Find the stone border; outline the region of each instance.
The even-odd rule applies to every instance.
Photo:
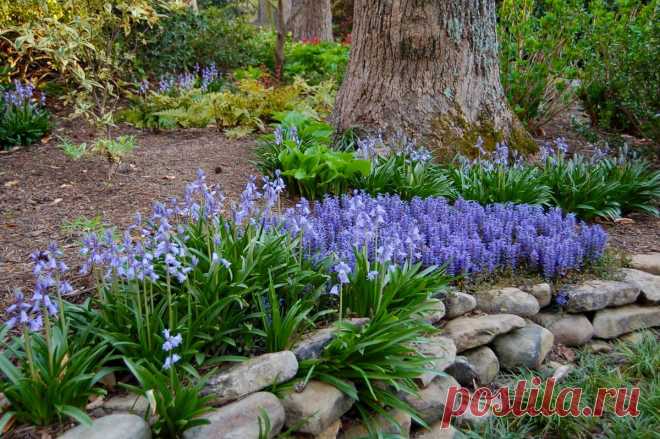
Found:
[[[442,332],[418,347],[420,352],[434,358],[433,369],[418,378],[420,389],[419,396],[401,395],[417,410],[432,429],[417,432],[415,438],[456,437],[461,434],[453,429],[440,431],[438,421],[443,411],[448,389],[452,386],[478,387],[491,383],[501,369],[523,367],[540,369],[554,343],[580,347],[595,338],[612,339],[637,330],[660,326],[660,254],[633,257],[633,269],[622,269],[622,281],[590,280],[565,291],[567,303],[559,313],[548,308],[552,300],[552,290],[547,282],[524,288],[506,287],[469,294],[458,292],[449,292],[425,320],[443,328]],[[203,393],[214,395],[216,404],[224,404],[206,416],[211,424],[186,431],[185,439],[256,439],[259,434],[259,418],[266,412],[272,427],[269,437],[274,437],[285,427],[319,438],[354,438],[363,436],[367,430],[359,422],[343,426],[341,418],[352,406],[353,401],[333,386],[313,380],[303,389],[288,390],[281,399],[263,390],[273,384],[289,381],[297,375],[299,361],[317,357],[334,336],[336,328],[330,327],[310,333],[291,350],[262,355],[220,371],[210,379]],[[92,428],[78,426],[59,437],[65,439],[101,438],[108,439],[149,439],[151,435],[143,418],[148,405],[142,397],[118,396],[110,399],[92,412],[97,417]],[[375,418],[384,432],[409,437],[413,423],[408,415],[395,410],[391,414],[397,424],[383,417]],[[570,366],[555,365],[554,374],[560,378],[570,372]],[[484,421],[462,417],[456,420],[457,424]],[[361,326],[369,319],[352,319],[353,323]]]

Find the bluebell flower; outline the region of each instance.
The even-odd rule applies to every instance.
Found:
[[[163,351],[168,352],[173,350],[179,346],[182,342],[182,337],[180,334],[174,335],[171,334],[169,329],[163,329],[163,336],[165,340],[162,346]]]
[[[163,370],[168,370],[174,366],[181,358],[178,354],[174,353],[168,356],[167,356],[163,365]]]

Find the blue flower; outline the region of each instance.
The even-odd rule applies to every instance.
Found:
[[[171,335],[169,329],[163,329],[163,336],[165,340],[162,346],[163,351],[168,352],[173,350],[179,346],[182,342],[182,338],[180,334],[175,335]]]
[[[163,370],[168,370],[178,362],[182,358],[177,354],[174,353],[168,356],[167,356],[163,365]]]

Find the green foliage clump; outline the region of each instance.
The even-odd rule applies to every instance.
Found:
[[[448,168],[448,175],[454,186],[456,193],[464,199],[477,201],[481,204],[506,203],[548,205],[550,201],[551,191],[542,178],[542,174],[538,168],[530,166],[518,167],[508,167],[500,164],[487,167],[480,165],[459,166]]]
[[[346,192],[356,177],[369,175],[371,168],[371,161],[357,158],[354,153],[336,151],[324,145],[315,145],[301,149],[296,145],[287,147],[279,153],[278,158],[281,165],[282,176],[285,180],[291,192],[300,194],[308,199],[317,199],[322,197],[326,194],[340,194]]]
[[[658,68],[660,61],[660,32],[658,28],[658,1],[632,0],[614,2],[603,0],[589,1],[589,14],[591,19],[583,37],[586,42],[583,79],[580,95],[585,105],[585,109],[596,125],[608,130],[623,131],[636,135],[649,137],[660,142],[660,74]]]
[[[30,145],[41,139],[51,128],[50,114],[33,96],[33,87],[29,84],[24,86],[19,82],[15,82],[15,89],[4,92],[0,86],[0,148],[8,149],[17,145]]]
[[[317,84],[332,79],[337,85],[341,83],[348,63],[349,53],[349,47],[342,44],[331,42],[310,43],[300,42],[292,42],[285,48],[285,57],[286,61],[283,69],[284,77],[288,79],[292,79],[298,76],[302,77],[311,84]]]
[[[168,94],[150,93],[145,97],[134,99],[134,106],[123,114],[126,121],[140,127],[154,127],[165,128],[178,126],[185,127],[206,127],[213,123],[219,130],[224,130],[226,134],[240,137],[257,130],[264,130],[266,124],[278,113],[292,110],[310,113],[317,117],[329,114],[334,98],[334,85],[330,83],[323,83],[316,86],[309,86],[303,79],[298,79],[291,84],[277,87],[268,87],[261,81],[246,78],[238,81],[235,86],[227,86],[224,90],[215,92],[206,92],[198,88],[183,91],[173,96]]]
[[[233,13],[232,7],[207,7],[196,13],[189,8],[174,10],[166,14],[154,31],[147,34],[145,47],[138,53],[138,65],[145,71],[158,75],[181,70],[192,71],[197,63],[214,63],[221,69],[225,70],[246,66],[263,64],[266,58],[271,57],[275,38],[269,33],[260,31],[247,20],[246,16]]]
[[[442,196],[449,198],[454,198],[454,192],[451,181],[440,167],[427,160],[420,160],[405,151],[400,151],[389,155],[378,156],[373,159],[374,163],[370,174],[356,182],[355,186],[360,188],[373,195],[381,193],[385,194],[398,194],[403,200],[409,200],[415,197],[424,198]]]
[[[18,338],[0,354],[0,370],[4,376],[0,384],[0,389],[11,404],[11,409],[5,413],[0,423],[4,426],[13,416],[20,422],[35,425],[45,426],[57,421],[61,422],[70,417],[78,422],[91,425],[91,418],[83,411],[91,395],[104,395],[104,391],[96,386],[100,380],[113,370],[101,367],[108,361],[106,346],[102,345],[95,346],[85,343],[79,343],[80,336],[70,340],[66,325],[54,325],[46,330],[46,334],[30,333],[27,328],[22,328],[24,332],[22,341]],[[7,334],[5,325],[2,335],[3,340]],[[13,363],[18,360],[19,366]]]
[[[501,81],[512,109],[529,130],[533,131],[547,123],[555,116],[566,109],[573,102],[575,95],[569,81],[577,77],[581,53],[578,42],[585,22],[585,14],[582,0],[562,0],[558,1],[536,0],[505,0],[500,3],[498,11],[498,34]]]

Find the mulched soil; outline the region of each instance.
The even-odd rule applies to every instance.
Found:
[[[77,265],[75,258],[79,234],[62,225],[81,217],[94,218],[98,216],[108,225],[126,226],[133,220],[135,211],[148,213],[154,201],[182,195],[185,185],[195,178],[198,167],[205,171],[209,182],[220,184],[228,199],[236,199],[248,177],[256,172],[251,162],[255,139],[230,140],[213,129],[193,129],[153,133],[125,128],[120,132],[135,135],[139,146],[109,181],[108,176],[109,163],[103,157],[90,157],[74,161],[65,156],[59,148],[56,140],[0,155],[0,304],[6,300],[12,287],[31,285],[30,252],[44,247],[55,240],[65,249],[72,267]],[[74,142],[90,141],[91,133],[78,129]],[[75,127],[62,127],[59,132],[70,136]],[[78,281],[77,286],[85,284]]]

